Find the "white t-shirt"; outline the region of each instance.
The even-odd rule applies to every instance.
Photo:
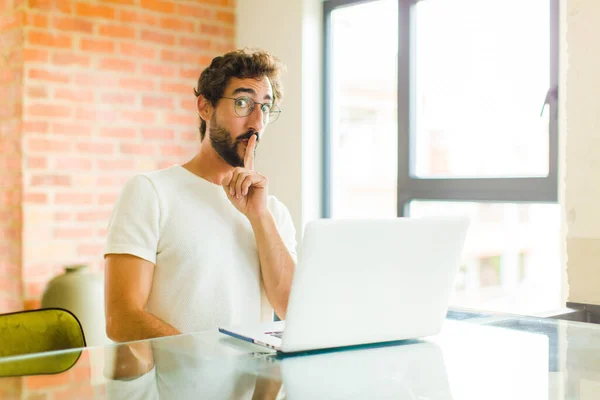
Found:
[[[273,311],[265,296],[262,284],[256,239],[248,219],[231,204],[222,187],[197,176],[177,164],[167,169],[135,176],[126,184],[114,208],[108,227],[105,254],[130,254],[155,263],[152,286],[146,310],[184,333],[207,330],[222,325],[250,324],[270,320]],[[272,195],[268,197],[268,206],[284,242],[295,260],[296,243],[294,226],[288,209]]]

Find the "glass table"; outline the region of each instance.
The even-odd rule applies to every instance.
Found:
[[[413,399],[417,400],[514,399],[600,399],[600,325],[540,318],[450,310],[440,335],[414,340],[342,350],[323,351],[289,356],[282,356],[257,346],[211,331],[129,343],[0,359],[0,371],[15,371],[14,366],[24,368],[28,365],[46,365],[50,374],[8,376],[0,378],[0,398],[5,399],[256,399]],[[65,357],[73,360],[63,371],[51,371],[53,366],[64,365]]]

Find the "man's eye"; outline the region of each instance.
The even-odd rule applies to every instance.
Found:
[[[271,111],[272,105],[270,104],[264,104],[261,108],[263,113],[269,113]]]
[[[243,98],[236,100],[236,106],[242,108],[247,108],[249,105],[249,103],[247,99]]]

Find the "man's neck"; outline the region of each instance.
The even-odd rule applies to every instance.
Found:
[[[227,173],[234,169],[222,159],[211,146],[208,138],[205,138],[201,144],[199,153],[194,158],[183,165],[184,169],[185,168],[194,174],[216,185],[221,185],[221,182]]]

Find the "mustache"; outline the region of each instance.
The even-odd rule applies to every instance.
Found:
[[[257,143],[260,141],[260,137],[258,133],[254,131],[250,131],[248,132],[243,134],[239,136],[236,140],[238,142],[240,142],[244,140],[248,140],[254,135],[256,135],[257,139]]]

